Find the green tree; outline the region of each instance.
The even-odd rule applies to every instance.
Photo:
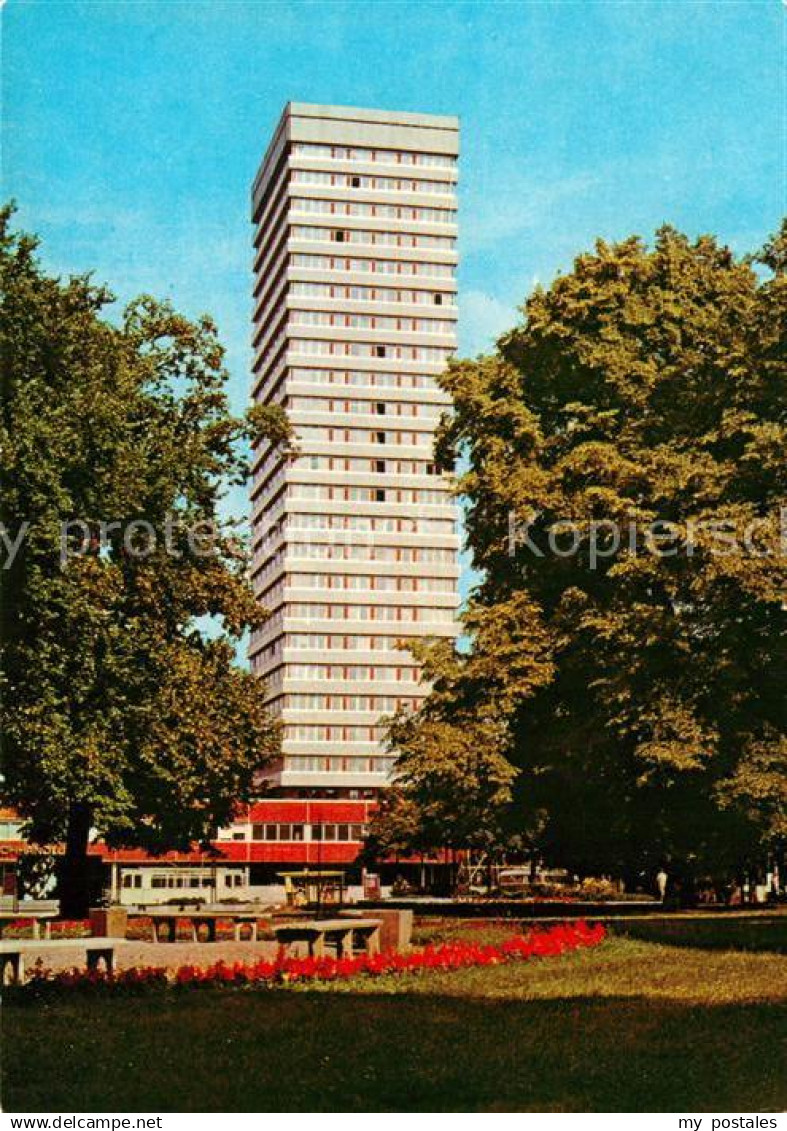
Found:
[[[192,322],[147,296],[131,304],[116,324],[103,315],[113,296],[84,277],[58,280],[46,275],[36,258],[36,240],[12,232],[7,208],[0,227],[2,398],[0,409],[2,521],[5,538],[0,631],[3,794],[27,818],[29,835],[38,842],[66,841],[60,881],[63,913],[84,915],[88,893],[88,840],[92,829],[110,845],[137,845],[153,851],[209,841],[237,803],[249,797],[255,771],[279,750],[278,728],[263,707],[260,683],[234,663],[236,646],[245,632],[263,621],[246,579],[246,554],[229,523],[218,518],[225,486],[245,481],[247,443],[287,437],[286,419],[270,412],[239,420],[230,413],[224,387],[227,376],[214,326],[208,317]]]
[[[509,729],[507,757],[520,772],[515,789],[527,811],[548,813],[541,841],[553,859],[583,870],[654,868],[664,858],[722,871],[734,867],[783,834],[787,775],[787,558],[783,543],[787,474],[787,223],[758,258],[739,259],[709,236],[693,240],[666,226],[649,249],[637,237],[579,256],[571,272],[529,296],[522,323],[500,339],[495,355],[453,364],[442,381],[454,400],[454,414],[443,425],[437,451],[444,468],[463,456],[469,463],[458,484],[468,503],[467,533],[475,567],[483,574],[469,615],[475,626],[469,665],[487,665],[492,681],[477,694]],[[512,618],[524,599],[528,622],[520,646],[551,669],[537,686],[519,677],[520,652],[508,653],[478,628]],[[462,690],[423,708],[428,726],[433,712],[460,723],[468,707]]]
[[[534,816],[514,804],[514,785],[518,772],[511,760],[511,733],[506,719],[517,702],[531,696],[551,679],[552,666],[547,654],[548,639],[532,602],[522,593],[510,603],[481,615],[475,607],[465,615],[466,638],[459,647],[452,641],[412,642],[410,646],[432,688],[418,711],[401,711],[389,722],[389,746],[396,755],[396,780],[390,796],[379,808],[370,826],[371,844],[377,853],[434,852],[446,848],[484,856],[488,860],[510,847],[522,848],[523,834],[530,838]]]

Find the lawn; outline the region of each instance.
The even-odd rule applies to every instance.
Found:
[[[3,1106],[6,1111],[660,1111],[780,1111],[787,1108],[787,955],[781,954],[784,920],[774,920],[771,951],[767,932],[757,933],[759,951],[723,949],[726,922],[709,938],[705,924],[692,945],[686,930],[678,943],[618,936],[596,949],[500,967],[401,978],[367,979],[331,986],[252,992],[210,991],[108,1000],[69,999],[43,1006],[8,1004],[4,1011]],[[472,937],[502,937],[512,928],[465,928]],[[739,948],[741,927],[730,930],[729,945]],[[453,938],[463,928],[447,927]]]

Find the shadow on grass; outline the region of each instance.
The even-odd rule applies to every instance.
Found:
[[[360,995],[286,991],[267,993],[201,993],[132,999],[64,1001],[40,1010],[13,1006],[5,1008],[3,1108],[7,1111],[225,1111],[229,1112],[350,1111],[779,1111],[787,1108],[787,1005],[757,1004],[703,1006],[638,996],[560,998],[516,1001],[401,993]]]
[[[614,922],[611,928],[614,935],[674,946],[714,950],[731,950],[755,952],[787,953],[787,914],[768,916],[764,914],[756,917],[704,919],[698,916],[694,917]]]

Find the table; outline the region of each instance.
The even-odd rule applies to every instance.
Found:
[[[308,946],[309,955],[313,957],[324,957],[326,945],[335,945],[337,957],[352,957],[356,940],[360,940],[362,949],[371,955],[379,953],[381,921],[376,919],[346,918],[319,920],[289,921],[273,928],[281,948],[285,948],[292,943],[305,942]]]
[[[204,924],[208,929],[208,941],[215,941],[217,919],[233,921],[235,941],[240,941],[240,927],[245,923],[250,923],[252,928],[252,941],[258,941],[257,922],[260,916],[259,911],[247,912],[233,911],[179,911],[167,910],[150,910],[139,916],[129,916],[129,922],[133,918],[148,918],[152,920],[155,942],[177,942],[177,920],[188,920],[191,926],[192,941],[199,942],[199,927]],[[167,936],[163,937],[162,928],[165,924],[168,928]]]

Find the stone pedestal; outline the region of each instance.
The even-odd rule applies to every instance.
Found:
[[[385,951],[405,951],[410,948],[413,928],[413,911],[408,909],[383,909],[375,908],[364,913],[371,917],[381,920],[380,937],[380,950]]]
[[[120,906],[112,906],[104,908],[91,908],[89,914],[93,937],[125,938],[126,934],[128,915],[127,909]]]

